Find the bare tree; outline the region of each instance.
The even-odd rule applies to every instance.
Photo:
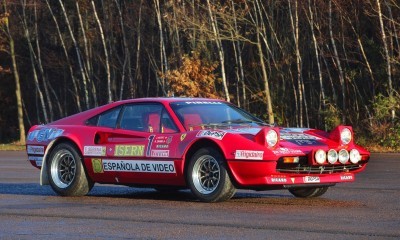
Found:
[[[376,0],[379,20],[381,33],[381,36],[383,44],[383,50],[384,50],[387,67],[388,89],[389,94],[389,98],[392,99],[393,97],[392,74],[391,57],[390,57],[388,44],[387,43],[387,37],[385,31],[384,23],[383,20],[383,16],[381,8],[381,2],[380,0]],[[391,117],[393,121],[395,117],[395,110],[391,108]]]
[[[85,74],[84,65],[82,61],[79,46],[76,40],[70,23],[68,17],[67,13],[65,9],[64,4],[62,0],[58,0],[61,7],[68,29],[71,39],[73,43],[74,47],[76,53],[80,71],[82,79],[83,85],[85,104],[87,110],[90,107],[89,98],[88,88],[87,83],[87,79]]]
[[[332,0],[329,0],[329,31],[331,42],[333,48],[334,54],[334,61],[336,64],[339,72],[339,76],[341,88],[342,98],[342,123],[346,123],[346,95],[345,80],[344,73],[342,69],[342,65],[338,53],[335,39],[333,35],[332,20]]]
[[[10,13],[8,11],[7,0],[3,0],[4,19],[2,22],[3,26],[2,25],[0,29],[4,32],[7,37],[10,51],[10,55],[12,62],[12,70],[14,77],[16,87],[15,92],[17,103],[18,120],[19,134],[19,144],[25,144],[26,140],[25,134],[24,119],[22,99],[20,83],[20,78],[16,58],[15,48],[13,36],[12,36],[9,24],[9,17]]]
[[[207,4],[208,12],[212,29],[212,31],[214,34],[214,39],[216,43],[220,62],[222,80],[225,97],[226,101],[230,102],[230,97],[227,83],[225,67],[225,56],[224,50],[221,39],[219,35],[218,24],[217,20],[212,10],[212,8],[216,8],[210,4],[210,0],[207,0]]]
[[[98,16],[95,4],[93,0],[91,0],[91,3],[94,15],[100,32],[100,35],[103,47],[105,58],[106,72],[107,86],[108,102],[112,102],[113,98],[111,90],[111,81],[110,68],[108,52],[105,39],[105,35],[104,34],[102,25]]]
[[[73,94],[73,98],[77,107],[78,111],[81,112],[82,108],[80,102],[80,95],[79,93],[77,80],[75,76],[74,72],[72,68],[72,64],[70,62],[69,55],[66,47],[65,42],[63,37],[57,20],[53,12],[48,0],[46,0],[46,3],[52,18],[55,24],[60,41],[67,64],[69,70],[70,76],[72,80],[72,84],[74,89]]]

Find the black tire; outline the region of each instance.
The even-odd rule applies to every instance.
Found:
[[[289,192],[296,197],[303,198],[311,198],[318,197],[326,193],[329,187],[321,187],[317,188],[297,188],[289,189]]]
[[[82,163],[82,156],[78,150],[72,144],[68,143],[59,143],[51,152],[47,161],[46,160],[47,168],[47,172],[50,184],[52,188],[58,195],[65,196],[82,196],[87,194],[91,190],[94,185],[93,181],[87,177],[85,170]]]
[[[222,155],[216,150],[210,147],[206,147],[198,150],[191,158],[187,170],[186,175],[187,183],[194,195],[200,200],[204,202],[219,202],[228,200],[235,194],[236,190],[231,181],[227,170],[227,166]]]

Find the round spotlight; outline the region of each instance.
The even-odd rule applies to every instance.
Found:
[[[266,137],[266,141],[269,147],[272,147],[276,145],[278,141],[278,135],[276,131],[271,129],[271,130],[268,131]]]
[[[361,159],[361,156],[358,150],[356,149],[352,149],[350,152],[350,161],[354,164],[358,163]]]
[[[324,150],[320,149],[316,151],[315,154],[315,159],[317,163],[321,165],[325,163],[326,159],[326,152]]]
[[[332,164],[336,163],[338,159],[338,154],[336,150],[332,149],[331,148],[328,152],[327,157],[329,163]]]
[[[343,149],[339,151],[339,159],[340,163],[345,164],[346,164],[349,159],[349,152],[347,150]]]
[[[340,133],[340,137],[343,144],[345,145],[349,144],[352,139],[352,133],[349,128],[344,128]]]

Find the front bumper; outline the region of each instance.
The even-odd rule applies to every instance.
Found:
[[[317,172],[302,173],[286,172],[282,173],[277,171],[277,161],[267,161],[263,160],[259,161],[234,161],[228,161],[228,165],[230,170],[231,175],[238,187],[266,187],[270,186],[274,188],[287,188],[291,185],[295,186],[328,185],[333,185],[337,183],[352,182],[355,180],[355,173],[363,170],[365,166],[354,172],[335,172],[315,173]]]

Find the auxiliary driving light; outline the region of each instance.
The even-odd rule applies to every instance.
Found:
[[[316,151],[315,154],[315,159],[317,163],[321,165],[325,163],[326,159],[326,152],[324,150],[320,149]]]
[[[336,163],[338,159],[338,154],[336,150],[332,149],[331,148],[328,152],[327,157],[329,163],[332,164]]]
[[[342,148],[339,152],[339,159],[340,163],[345,164],[346,164],[349,159],[349,152],[347,150],[343,149]]]
[[[361,159],[361,156],[358,150],[356,149],[352,149],[350,152],[350,161],[354,164],[358,163]]]

